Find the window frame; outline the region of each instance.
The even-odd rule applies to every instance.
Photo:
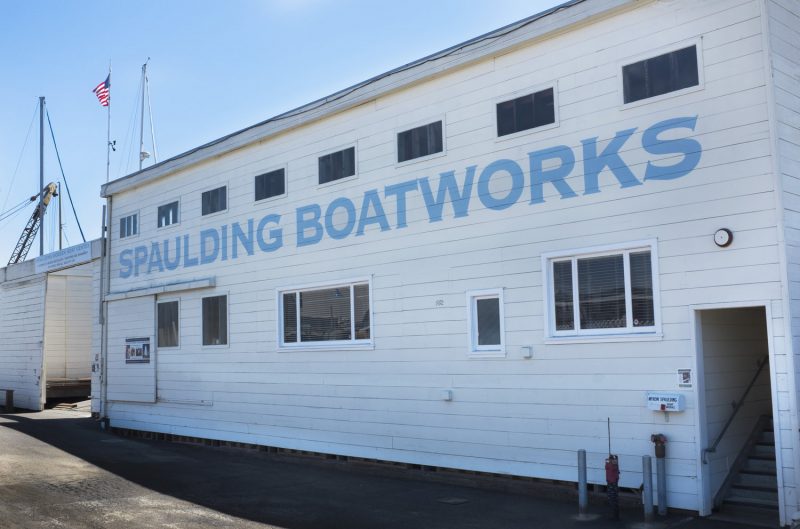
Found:
[[[277,333],[276,337],[277,351],[280,352],[318,350],[357,350],[374,349],[374,332],[375,328],[374,313],[373,280],[371,275],[334,281],[319,282],[280,287],[275,290],[276,322]],[[370,339],[333,340],[325,341],[304,342],[300,341],[300,314],[299,306],[296,312],[298,329],[297,337],[298,341],[293,343],[284,343],[283,294],[326,289],[347,287],[352,289],[356,284],[368,284],[369,301]],[[351,330],[354,330],[355,322],[354,312],[355,308],[355,297],[351,295],[350,311],[351,319]],[[294,301],[299,304],[299,294]]]
[[[359,175],[358,167],[359,161],[359,155],[357,141],[345,144],[338,147],[319,152],[316,155],[315,165],[316,171],[316,184],[317,188],[322,188],[357,179]],[[355,174],[338,179],[329,181],[324,183],[320,183],[319,159],[324,156],[349,149],[350,148],[354,148],[354,173]]]
[[[167,229],[180,225],[183,215],[181,209],[181,202],[180,198],[175,198],[177,199],[167,201],[156,206],[156,230],[162,230]],[[172,204],[177,202],[177,221],[173,223],[163,226],[157,226],[160,219],[158,208]]]
[[[496,97],[491,102],[492,132],[495,142],[501,142],[515,139],[539,132],[553,129],[560,126],[559,98],[558,81],[554,80],[549,82],[537,84]],[[527,95],[531,95],[548,89],[553,88],[554,122],[536,127],[519,131],[510,134],[499,136],[498,131],[497,108],[498,104],[516,99]]]
[[[422,120],[414,121],[395,128],[393,132],[394,152],[394,164],[396,168],[404,167],[410,165],[445,156],[447,155],[447,123],[445,114]],[[411,159],[401,162],[399,160],[398,137],[401,133],[409,131],[413,129],[432,124],[440,121],[442,124],[442,151]]]
[[[200,190],[200,198],[199,202],[200,208],[200,219],[202,219],[210,217],[224,213],[228,211],[230,207],[230,186],[228,181],[214,185]],[[226,195],[225,208],[211,213],[203,214],[202,211],[202,198],[204,193],[218,189],[224,187],[226,190]]]
[[[284,164],[277,166],[272,166],[271,168],[256,172],[252,175],[253,187],[253,204],[260,204],[280,199],[288,196],[289,191],[288,168],[288,164]],[[280,195],[277,195],[260,199],[256,199],[255,192],[255,179],[259,176],[282,169],[284,172],[284,193]]]
[[[543,279],[544,325],[545,343],[558,343],[580,341],[592,342],[603,341],[618,341],[658,339],[662,338],[662,331],[657,240],[651,239],[547,253],[542,253],[541,260]],[[578,259],[635,253],[641,251],[650,251],[653,297],[654,326],[650,327],[632,327],[632,300],[629,258],[623,258],[625,288],[626,310],[626,327],[603,329],[580,329],[579,304],[580,303],[578,277],[576,271]],[[555,327],[553,271],[553,263],[572,260],[573,309],[575,328],[571,330],[556,331]]]
[[[617,64],[617,81],[618,99],[620,107],[623,110],[661,101],[704,89],[704,64],[703,59],[702,36],[650,50],[624,59]],[[678,90],[628,103],[625,102],[623,68],[628,65],[693,46],[695,46],[698,72],[698,84]]]
[[[468,291],[466,295],[468,320],[467,318],[467,325],[469,352],[469,357],[506,357],[505,325],[504,304],[504,288],[498,288]],[[478,320],[477,301],[484,299],[496,299],[499,301],[500,344],[494,345],[478,345]]]
[[[163,349],[176,350],[180,349],[182,340],[181,339],[181,312],[182,306],[180,297],[174,297],[170,296],[162,298],[157,297],[156,302],[156,332],[155,334],[156,350]],[[171,303],[174,302],[178,303],[178,319],[177,340],[177,344],[173,346],[163,346],[158,343],[159,336],[158,305],[164,303]]]
[[[229,348],[231,343],[230,324],[230,293],[227,291],[219,291],[221,292],[210,293],[207,295],[200,296],[200,345],[202,349],[209,348],[215,349],[224,348]],[[225,295],[226,299],[225,307],[226,313],[226,343],[222,344],[204,344],[204,325],[203,304],[203,300],[207,298],[221,297]]]
[[[117,231],[117,237],[119,237],[119,240],[125,240],[137,237],[140,235],[141,229],[141,219],[140,210],[137,210],[118,216]],[[136,232],[131,234],[124,237],[120,237],[120,223],[122,220],[132,216],[136,216]]]

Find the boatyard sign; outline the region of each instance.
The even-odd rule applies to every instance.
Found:
[[[298,248],[316,244],[327,238],[335,240],[363,236],[369,231],[386,232],[408,228],[407,210],[409,205],[419,204],[431,223],[447,220],[467,217],[476,209],[500,211],[522,203],[532,208],[545,202],[545,188],[553,188],[560,199],[574,199],[580,196],[600,193],[599,174],[607,170],[623,189],[635,188],[652,181],[674,180],[683,177],[696,168],[701,158],[702,146],[696,139],[686,136],[686,132],[695,130],[698,116],[683,116],[656,123],[641,131],[641,149],[654,157],[670,156],[669,160],[651,158],[636,175],[622,157],[622,147],[631,141],[638,127],[617,131],[605,148],[598,147],[598,137],[582,139],[579,152],[566,144],[530,151],[523,165],[512,159],[498,159],[483,167],[475,165],[440,173],[437,180],[426,176],[367,190],[357,199],[341,196],[325,204],[309,203],[296,208],[293,216],[294,246]],[[211,264],[259,252],[270,253],[284,247],[284,215],[268,214],[260,219],[252,218],[202,230],[198,233],[186,234],[125,249],[119,255],[119,278]],[[508,190],[493,191],[492,180],[509,177],[512,182]],[[582,188],[566,180],[577,166],[582,175]],[[393,214],[387,214],[384,204],[389,204]]]
[[[92,256],[91,242],[87,242],[61,250],[37,257],[34,261],[35,273],[43,273],[62,269],[74,266],[90,261]]]

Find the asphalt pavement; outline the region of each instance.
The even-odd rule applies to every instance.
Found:
[[[609,519],[603,506],[591,506],[598,519],[591,521],[577,521],[575,501],[414,479],[416,474],[398,469],[388,476],[360,470],[350,463],[283,456],[259,451],[125,438],[101,430],[85,411],[49,410],[43,412],[0,415],[0,529],[117,529],[203,529],[207,528],[360,529],[625,529],[642,526],[641,509],[627,508],[619,521]],[[746,529],[746,525],[694,517],[679,512],[661,520],[653,529]]]

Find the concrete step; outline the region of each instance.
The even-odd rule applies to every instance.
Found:
[[[777,491],[777,483],[776,476],[768,474],[753,474],[744,472],[738,474],[733,481],[733,487],[751,488],[763,490]]]

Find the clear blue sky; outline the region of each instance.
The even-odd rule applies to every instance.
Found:
[[[13,0],[4,3],[0,26],[0,65],[3,80],[0,95],[0,212],[38,192],[38,116],[22,151],[39,96],[45,96],[67,179],[87,240],[99,237],[103,201],[99,197],[99,186],[106,181],[106,113],[90,90],[105,78],[112,60],[112,138],[118,142],[111,159],[111,180],[135,171],[138,130],[132,131],[141,65],[150,56],[149,75],[159,161],[394,68],[561,3],[563,0],[225,0],[145,0],[129,2]],[[33,206],[0,224],[0,267],[6,264]],[[45,183],[61,179],[51,141],[46,138]],[[64,195],[64,225],[69,245],[82,242]],[[45,252],[57,247],[55,207],[46,222]],[[38,256],[38,241],[27,257]]]

